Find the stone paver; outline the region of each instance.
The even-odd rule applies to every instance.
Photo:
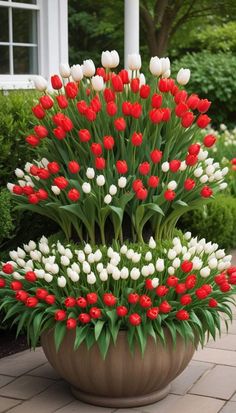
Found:
[[[18,405],[20,402],[20,400],[16,400],[8,398],[5,398],[0,396],[0,413],[2,413],[6,411],[12,407]]]
[[[236,351],[236,336],[232,334],[225,335],[227,334],[222,334],[221,339],[215,341],[211,340],[207,343],[206,347],[220,349],[227,350],[231,350]]]
[[[45,363],[45,364],[37,368],[32,370],[27,373],[28,375],[44,377],[56,380],[60,379],[60,377],[57,372],[53,369],[49,363]]]
[[[4,386],[13,380],[14,378],[10,376],[6,376],[0,375],[0,388]]]
[[[95,406],[97,407],[89,405],[76,400],[61,409],[60,409],[55,412],[60,413],[79,413],[77,412],[86,413],[92,413],[90,412],[97,413],[111,413],[115,412],[115,409],[110,408],[106,408]]]
[[[45,356],[41,348],[37,348],[36,351],[31,351],[27,350],[21,353],[18,353],[13,356],[6,357],[0,360],[0,374],[12,376],[14,377],[19,376],[45,363]]]
[[[227,402],[224,406],[222,410],[220,410],[220,413],[235,413],[236,411],[236,402]]]
[[[214,364],[192,361],[182,374],[173,381],[171,387],[171,393],[182,395],[184,395],[194,384],[204,373],[210,370],[214,367]]]
[[[208,362],[216,364],[219,364],[231,366],[236,366],[236,352],[232,351],[228,351],[220,349],[206,348],[202,349],[204,350],[200,349],[194,354],[193,360],[199,361]]]
[[[191,388],[190,393],[202,395],[227,400],[231,398],[235,391],[236,375],[236,367],[222,366],[219,365],[214,367],[211,371],[209,371]]]
[[[26,400],[41,392],[52,384],[52,381],[46,378],[37,377],[29,376],[25,375],[18,378],[0,389],[0,396],[11,397],[17,399]]]

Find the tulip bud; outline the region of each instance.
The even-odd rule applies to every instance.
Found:
[[[73,65],[70,70],[71,70],[71,75],[74,81],[78,82],[78,81],[82,80],[83,76],[83,74],[82,65],[81,67],[78,63],[77,65]]]
[[[162,65],[160,59],[156,56],[151,58],[149,66],[150,72],[154,75],[158,77],[162,74]]]
[[[103,186],[105,183],[105,177],[102,175],[98,175],[96,181],[97,185],[99,186]]]
[[[47,84],[48,86],[46,79],[45,79],[41,76],[37,76],[33,79],[34,83],[34,84],[37,90],[41,91],[45,91],[47,88]]]
[[[104,198],[105,205],[106,204],[110,204],[112,200],[112,198],[110,194],[107,194]]]
[[[125,188],[125,187],[127,183],[127,179],[124,177],[120,177],[118,180],[118,184],[119,188]]]
[[[162,259],[158,258],[156,262],[156,269],[158,272],[162,272],[164,269],[164,259]]]
[[[170,71],[170,61],[168,57],[166,58],[160,58],[160,61],[162,70],[162,74],[163,74],[168,71]],[[170,76],[165,76],[168,77]]]
[[[112,58],[112,66],[109,67],[114,68],[118,66],[119,64],[119,55],[117,51],[116,50],[112,50],[110,53]]]
[[[91,80],[93,89],[96,91],[100,91],[103,90],[104,86],[104,82],[103,77],[96,75],[97,76],[93,76]]]
[[[103,67],[107,68],[111,68],[112,66],[112,59],[111,52],[107,51],[103,51],[105,52],[102,52],[101,61]]]
[[[177,82],[181,85],[185,85],[189,82],[190,78],[190,73],[191,73],[189,69],[185,69],[181,68],[178,73],[177,76]]]
[[[86,182],[82,184],[82,188],[83,192],[87,194],[91,192],[91,185],[88,183]]]
[[[51,188],[52,192],[56,195],[59,195],[61,191],[57,186],[51,186]]]
[[[68,63],[60,63],[59,69],[60,75],[64,78],[68,78],[70,76],[71,72],[70,67]]]
[[[140,87],[146,84],[146,79],[144,74],[142,73],[140,73],[139,79],[140,83],[139,81],[139,87]]]
[[[135,54],[136,53],[132,54],[129,54],[128,57],[128,68],[131,70],[140,70],[141,66],[141,56],[139,54]]]
[[[67,282],[65,277],[63,276],[61,276],[57,278],[57,283],[59,287],[63,288],[65,287]]]
[[[84,76],[89,77],[90,77],[94,76],[95,72],[96,71],[95,66],[92,60],[91,59],[83,61],[83,65],[82,68]]]

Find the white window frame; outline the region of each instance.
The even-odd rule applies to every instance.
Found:
[[[19,3],[12,1],[8,2],[0,0],[0,5],[11,9],[11,7],[24,9],[37,10],[38,12],[37,21],[38,31],[37,35],[38,57],[38,73],[48,79],[49,79],[52,74],[58,72],[60,62],[68,62],[68,0],[37,0],[37,4]],[[0,75],[0,90],[21,89],[33,89],[34,85],[32,80],[35,75]],[[9,39],[10,47],[11,54],[12,52],[12,47],[14,44],[11,39]],[[25,44],[21,43],[16,44],[23,47]],[[12,62],[12,55],[9,61]],[[33,46],[35,44],[29,44]]]

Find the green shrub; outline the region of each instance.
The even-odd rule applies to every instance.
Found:
[[[20,91],[9,92],[8,96],[0,93],[0,105],[1,109],[0,114],[0,145],[1,149],[0,154],[0,185],[5,186],[8,181],[13,179],[14,175],[14,170],[32,159],[32,152],[28,145],[25,144],[24,138],[30,129],[33,120],[33,116],[31,110],[34,100],[37,96],[37,92],[33,91],[28,91],[24,92]]]
[[[14,228],[13,218],[12,213],[12,205],[11,196],[10,192],[6,189],[4,189],[0,191],[0,245],[5,238],[9,238]]]
[[[229,196],[220,195],[212,202],[207,205],[203,208],[192,211],[184,215],[179,222],[179,227],[182,229],[191,231],[194,236],[198,236],[200,238],[205,238],[209,241],[216,242],[222,248],[228,249],[236,247],[236,198]]]
[[[208,115],[215,117],[218,123],[228,123],[235,122],[236,114],[236,57],[230,53],[224,53],[222,52],[215,54],[206,51],[198,53],[188,54],[179,60],[175,60],[172,67],[173,72],[177,72],[180,67],[191,69],[191,78],[188,87],[189,92],[199,91],[197,92],[202,99],[206,97],[213,102]]]

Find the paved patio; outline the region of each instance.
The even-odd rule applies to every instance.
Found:
[[[183,373],[173,382],[170,395],[160,402],[147,406],[134,409],[123,409],[101,408],[82,403],[74,399],[70,392],[69,387],[53,370],[48,363],[40,347],[35,352],[25,351],[0,360],[0,413],[6,412],[13,413],[110,413],[118,412],[123,413],[131,412],[138,413],[216,413],[236,413],[236,311],[234,307],[234,321],[227,336],[224,326],[222,337],[215,342],[211,340],[203,350],[199,349],[195,354],[192,361]]]

